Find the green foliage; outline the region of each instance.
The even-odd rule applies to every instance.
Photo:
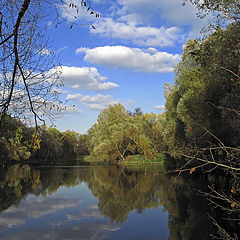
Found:
[[[60,161],[64,159],[70,159],[78,157],[82,155],[88,155],[87,144],[87,140],[86,135],[82,135],[77,133],[73,131],[69,131],[61,132],[55,128],[43,126],[39,130],[39,140],[41,140],[40,144],[40,148],[35,152],[33,156],[33,160],[42,161],[48,164],[55,161]]]
[[[130,114],[121,104],[115,104],[104,110],[99,114],[97,123],[93,125],[89,132],[89,142],[91,154],[89,158],[95,161],[113,162],[120,161],[124,161],[128,155],[140,154],[143,155],[145,160],[147,160],[153,150],[155,151],[163,147],[162,144],[161,134],[164,116],[158,116],[154,114],[143,114],[140,109],[136,109],[134,113]]]
[[[176,68],[175,85],[171,86],[167,85],[165,90],[166,104],[166,119],[164,133],[164,139],[169,148],[170,152],[173,156],[181,156],[183,150],[190,145],[204,146],[206,142],[213,141],[212,136],[204,133],[210,132],[227,144],[234,146],[239,145],[240,134],[239,123],[239,117],[236,111],[239,111],[240,93],[239,78],[237,74],[239,71],[239,64],[240,54],[239,50],[240,30],[240,25],[236,23],[228,26],[227,30],[219,29],[200,42],[193,39],[189,40],[185,45],[182,60]]]
[[[167,147],[163,140],[163,136],[164,126],[166,115],[165,113],[164,113],[157,115],[154,113],[146,113],[141,116],[141,118],[143,133],[151,140],[152,146],[152,150],[154,151],[161,152],[165,152],[167,149]]]
[[[16,161],[27,160],[29,159],[31,155],[30,150],[30,145],[31,139],[28,138],[26,129],[28,128],[24,125],[18,120],[10,117],[11,116],[6,116],[6,120],[5,118],[6,124],[6,128],[2,129],[0,133],[0,160],[4,162],[4,161],[11,160]]]
[[[116,104],[114,105],[110,105],[108,109],[103,110],[99,115],[97,120],[97,124],[96,124],[89,130],[90,144],[92,149],[91,154],[92,157],[103,161],[113,161],[117,160],[124,159],[125,155],[127,151],[131,151],[131,146],[130,131],[134,127],[131,121],[131,116],[127,112],[125,108],[120,104]]]
[[[16,161],[32,161],[47,164],[56,160],[74,158],[79,156],[88,154],[88,142],[87,135],[82,135],[72,131],[61,132],[55,128],[48,128],[44,125],[38,128],[37,133],[35,128],[30,128],[26,126],[20,121],[9,116],[5,116],[5,128],[1,129],[0,136],[0,161],[4,163],[5,162]]]
[[[126,166],[143,167],[156,167],[163,169],[165,160],[165,155],[163,154],[158,154],[154,152],[152,152],[151,156],[148,157],[148,159],[145,159],[144,156],[140,155],[133,155],[127,156],[125,160],[121,162],[121,165]]]
[[[185,170],[191,174],[198,172],[213,172],[217,177],[221,173],[231,178],[233,188],[225,190],[213,188],[211,192],[205,195],[216,208],[224,209],[225,213],[229,219],[233,219],[238,210],[236,206],[234,193],[239,192],[239,165],[240,129],[240,68],[239,64],[240,56],[239,46],[240,38],[240,23],[236,22],[231,24],[224,29],[219,28],[205,39],[198,41],[194,39],[190,40],[185,44],[182,56],[182,60],[175,69],[175,85],[171,86],[167,84],[165,93],[166,101],[166,117],[165,128],[163,133],[165,142],[168,146],[168,150],[171,156],[178,157],[176,160],[166,159],[165,164],[166,170],[177,169],[181,172]],[[219,239],[230,239],[231,231],[225,230],[220,223],[223,219],[214,219],[215,224],[219,229]],[[205,4],[220,4],[231,3],[234,1],[213,1],[200,1],[198,5]],[[186,235],[180,230],[184,228],[179,221],[177,235],[169,238],[174,240],[177,236]],[[188,219],[190,220],[186,227],[191,229],[191,219],[196,218],[194,214]],[[186,238],[192,240],[192,235]],[[233,224],[230,220],[228,225]]]
[[[178,149],[184,144],[185,140],[184,127],[184,123],[178,118],[177,111],[177,105],[180,99],[180,95],[178,90],[176,86],[166,86],[165,94],[166,102],[165,106],[166,112],[166,120],[164,124],[164,130],[163,135],[164,141],[168,147],[168,151],[170,152],[172,156],[176,156],[180,153],[178,153]]]

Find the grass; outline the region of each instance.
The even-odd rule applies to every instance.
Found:
[[[125,160],[121,162],[122,165],[133,166],[147,166],[152,165],[163,166],[164,164],[165,158],[164,154],[156,154],[156,153],[147,158],[146,160],[143,155],[136,155],[128,156]]]
[[[152,153],[146,160],[145,157],[142,155],[131,155],[127,156],[125,160],[120,162],[119,161],[120,165],[130,167],[155,167],[162,168],[164,167],[165,155],[160,153]],[[81,156],[75,159],[78,160],[80,162],[90,163],[92,165],[100,165],[106,163],[106,162],[98,160],[97,157],[85,156]]]

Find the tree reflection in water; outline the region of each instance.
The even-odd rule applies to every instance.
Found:
[[[0,211],[3,212],[12,205],[16,205],[20,203],[21,199],[30,194],[44,197],[55,192],[62,186],[68,187],[75,186],[85,182],[92,193],[99,201],[98,206],[100,213],[106,217],[110,218],[111,222],[123,223],[127,220],[130,212],[135,211],[141,213],[146,209],[156,209],[161,206],[168,212],[169,218],[169,240],[191,240],[210,239],[209,234],[213,231],[207,215],[209,211],[206,201],[193,189],[199,188],[198,182],[193,181],[189,182],[181,178],[169,177],[142,171],[122,169],[115,167],[90,167],[68,168],[31,168],[27,165],[14,165],[6,169],[0,169]]]

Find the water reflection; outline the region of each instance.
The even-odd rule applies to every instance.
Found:
[[[188,183],[180,178],[167,177],[142,171],[125,170],[114,167],[55,168],[33,169],[26,165],[15,165],[5,169],[0,169],[0,239],[115,239],[167,239],[176,240],[207,239],[211,230],[207,215],[207,204],[193,189],[198,185],[193,181]]]

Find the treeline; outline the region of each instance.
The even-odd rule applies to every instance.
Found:
[[[162,132],[163,121],[165,118],[165,113],[157,115],[153,113],[144,115],[140,108],[136,108],[133,113],[128,111],[120,104],[116,104],[104,110],[99,114],[97,122],[89,129],[87,134],[82,134],[72,131],[68,131],[62,132],[55,128],[44,125],[38,127],[37,132],[35,127],[29,127],[24,124],[18,119],[6,115],[4,126],[0,133],[0,158],[2,163],[14,161],[29,161],[48,165],[61,160],[74,158],[82,156],[89,156],[85,159],[89,161],[99,161],[105,163],[116,163],[124,160],[129,156],[138,154],[143,155],[145,159],[153,158],[157,152],[166,150],[163,143]]]
[[[37,132],[35,127],[29,127],[24,124],[19,120],[6,115],[4,123],[4,128],[1,129],[0,134],[0,163],[4,164],[13,161],[25,161],[40,162],[45,164],[49,164],[52,162],[63,159],[75,158],[79,156],[86,155],[88,154],[88,150],[86,142],[88,136],[77,133],[73,131],[68,131],[62,132],[52,127],[48,127],[45,125],[38,127]]]

